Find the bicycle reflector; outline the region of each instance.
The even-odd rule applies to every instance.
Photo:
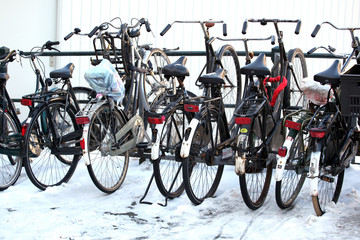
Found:
[[[286,127],[297,130],[299,131],[301,128],[301,123],[295,122],[288,120],[286,120],[285,123],[285,127]]]
[[[237,117],[236,119],[235,117],[235,122],[236,124],[245,125],[251,124],[251,118],[243,117]]]
[[[199,106],[197,105],[188,104],[184,104],[184,110],[188,112],[199,112]]]
[[[23,125],[22,124],[21,131],[22,136],[25,136],[27,130],[28,124],[27,123]]]
[[[278,151],[278,155],[281,157],[285,157],[287,153],[287,147],[283,146],[279,148]]]
[[[148,122],[151,124],[162,124],[165,120],[165,116],[160,116],[162,117],[148,117]]]
[[[85,140],[83,137],[80,141],[80,146],[84,151],[85,147]]]
[[[31,99],[27,99],[23,98],[25,99],[21,99],[21,105],[26,106],[32,106],[32,100]]]
[[[311,137],[316,138],[323,138],[325,135],[326,131],[324,130],[322,131],[318,129],[314,130],[309,129],[311,130],[309,130]]]
[[[81,117],[77,117],[76,119],[76,123],[80,125],[88,124],[90,121],[89,117],[85,116],[86,117],[82,116]]]

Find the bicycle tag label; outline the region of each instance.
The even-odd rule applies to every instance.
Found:
[[[249,131],[245,128],[243,128],[239,131],[242,133],[247,133]]]

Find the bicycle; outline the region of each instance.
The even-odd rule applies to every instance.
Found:
[[[337,30],[350,32],[352,44],[352,52],[344,58],[344,62],[342,68],[339,60],[335,60],[333,64],[326,70],[314,76],[314,80],[323,84],[330,84],[330,89],[327,99],[327,103],[323,106],[319,107],[310,121],[307,128],[314,143],[310,147],[310,161],[308,177],[310,181],[310,192],[314,209],[317,215],[320,216],[324,214],[329,203],[338,201],[340,195],[346,168],[354,158],[357,152],[359,135],[357,127],[357,121],[360,114],[358,107],[353,101],[358,99],[358,95],[352,88],[356,89],[359,79],[360,72],[359,70],[360,58],[359,60],[360,44],[359,39],[354,34],[359,28],[339,28],[329,22],[324,22],[317,25],[311,35],[312,37],[316,36],[322,24],[327,24]],[[350,62],[354,57],[357,63],[352,68],[345,72]],[[330,92],[335,96],[331,99]],[[341,99],[340,97],[338,91],[341,90]]]
[[[25,147],[25,155],[23,163],[27,174],[32,183],[41,190],[45,190],[48,186],[56,186],[69,181],[75,170],[78,162],[82,155],[80,144],[80,139],[83,128],[75,122],[75,115],[80,109],[75,95],[76,93],[72,87],[70,79],[71,79],[74,66],[71,62],[64,67],[50,72],[50,77],[44,82],[39,70],[36,66],[35,61],[41,54],[46,47],[46,44],[37,51],[33,52],[28,56],[22,56],[25,58],[29,58],[33,64],[38,79],[42,86],[38,92],[24,96],[20,103],[25,106],[29,106],[32,110],[22,126],[22,132],[24,137]],[[47,88],[53,84],[60,84],[61,88],[53,90]],[[51,49],[55,49],[52,46],[60,43],[58,41],[51,43]],[[91,95],[92,90],[88,89],[88,94]]]
[[[88,34],[89,38],[96,34],[94,42],[98,40],[102,43],[108,42],[113,43],[115,38],[121,41],[121,51],[113,44],[102,44],[101,49],[103,57],[113,63],[121,58],[123,63],[127,62],[121,77],[128,82],[124,98],[124,108],[120,107],[121,97],[116,103],[111,96],[111,89],[97,90],[100,95],[92,99],[84,109],[78,113],[76,118],[78,123],[84,126],[83,136],[81,142],[85,161],[91,178],[98,189],[106,193],[112,193],[118,189],[124,181],[127,171],[130,156],[142,159],[147,157],[149,142],[141,142],[147,134],[145,130],[147,126],[143,119],[144,113],[154,101],[161,96],[168,86],[172,86],[171,82],[166,81],[162,74],[162,68],[165,63],[170,63],[169,59],[162,50],[155,48],[151,49],[148,45],[137,46],[137,39],[140,34],[141,26],[145,25],[147,30],[151,31],[149,22],[142,18],[133,25],[123,24],[118,29],[110,23],[106,22],[95,28]],[[113,58],[109,51],[110,45],[114,53],[121,53]],[[113,32],[107,31],[110,26],[120,31]]]
[[[28,148],[28,142],[25,136],[27,127],[30,122],[31,118],[28,119],[27,123],[21,123],[17,116],[13,102],[10,98],[5,85],[8,74],[3,74],[2,97],[2,109],[6,110],[2,114],[3,123],[2,121],[2,132],[9,135],[2,135],[2,141],[1,152],[7,156],[12,166],[15,166],[13,174],[9,174],[8,176],[13,176],[11,181],[8,182],[3,189],[5,189],[15,183],[21,172],[21,167],[24,165],[31,181],[36,183],[35,176],[29,173],[31,171],[31,167],[29,166],[26,149]],[[42,47],[34,48],[28,53],[12,51],[2,60],[6,64],[14,60],[15,56],[20,56],[21,58],[30,59],[30,62],[36,76],[36,89],[35,94],[25,96],[21,101],[21,104],[29,107],[30,111],[29,116],[31,116],[39,107],[34,105],[37,103],[30,98],[36,96],[39,97],[48,98],[62,94],[62,91],[56,88],[52,89],[49,89],[53,82],[57,82],[49,78],[45,80],[41,73],[42,68],[40,59],[37,57],[42,54],[45,49],[50,50],[57,50],[52,47],[60,43],[48,41]],[[83,88],[81,92],[89,94],[91,90]],[[2,161],[2,166],[10,166],[8,161]],[[42,119],[46,119],[46,115],[44,114]]]
[[[188,129],[187,129],[181,146],[180,155],[183,159],[183,176],[186,193],[191,201],[195,204],[201,204],[205,198],[212,197],[215,193],[219,184],[223,171],[224,165],[235,165],[235,153],[237,149],[239,128],[235,127],[236,131],[232,131],[231,126],[238,126],[237,115],[232,116],[229,124],[226,116],[222,99],[221,89],[224,82],[225,71],[222,68],[213,73],[202,75],[199,79],[203,86],[204,90],[202,97],[199,100],[199,110],[191,121]],[[274,39],[272,37],[261,39],[227,39],[230,41],[243,41],[245,46],[247,65],[241,68],[240,73],[245,68],[250,68],[265,60],[264,55],[260,55],[256,61],[250,64],[250,54],[248,50],[247,44],[249,40],[265,40]],[[265,65],[259,72],[257,68],[252,70],[262,75],[271,74]],[[246,90],[253,80],[247,76],[246,80],[245,93],[250,94]],[[238,112],[240,106],[236,106],[234,114]],[[241,104],[247,96],[243,94],[243,98],[240,103]]]
[[[193,103],[197,98],[193,93],[185,89],[184,84],[185,77],[189,75],[188,71],[185,66],[186,58],[182,57],[173,63],[164,67],[163,71],[168,79],[176,78],[179,83],[177,88],[161,98],[154,106],[157,106],[164,101],[168,103],[162,112],[157,114],[149,113],[152,122],[156,122],[159,127],[153,126],[153,144],[152,151],[153,175],[144,196],[141,200],[142,201],[146,195],[153,178],[155,179],[158,189],[165,198],[165,206],[167,203],[167,199],[180,196],[184,189],[182,177],[180,173],[182,165],[179,154],[182,140],[190,121],[199,107]],[[239,91],[241,91],[241,78],[238,72],[240,68],[236,53],[233,47],[229,45],[223,45],[217,53],[213,50],[212,42],[216,39],[209,36],[209,29],[217,23],[224,23],[221,21],[210,21],[176,21],[173,23],[191,23],[200,24],[204,34],[206,54],[206,63],[201,72],[200,76],[204,71],[209,72],[221,66],[226,68],[230,71],[225,76],[227,83],[223,89],[227,101],[238,101],[239,97]],[[160,34],[163,36],[170,28],[173,24],[168,24]],[[226,25],[223,28],[223,34],[226,35]],[[234,107],[234,102],[226,107]],[[197,82],[194,84],[199,87],[202,85]],[[158,132],[161,132],[157,138]],[[163,122],[160,118],[164,118]]]

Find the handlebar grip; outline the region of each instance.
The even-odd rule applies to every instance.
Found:
[[[301,20],[298,20],[295,31],[295,35],[296,33],[298,35],[300,31],[301,25]]]
[[[316,51],[317,48],[315,47],[313,48],[306,53],[309,55]]]
[[[160,34],[161,36],[165,35],[166,32],[171,28],[171,24],[168,24],[162,31]]]
[[[150,23],[147,21],[145,21],[145,24],[147,32],[151,32]]]
[[[227,36],[227,25],[225,22],[223,25],[223,36]]]
[[[97,25],[88,35],[89,39],[90,38],[96,33],[99,28]]]
[[[70,33],[64,37],[65,42],[66,41],[71,38],[74,34],[74,32],[72,32]]]
[[[312,37],[314,38],[317,34],[320,29],[321,25],[319,24],[317,24],[315,28],[311,34]]]
[[[45,44],[45,48],[49,50],[52,50],[52,46],[57,45],[61,44],[60,43],[59,41],[53,41],[55,42],[49,41],[48,40]]]
[[[248,21],[246,19],[243,24],[242,33],[242,34],[246,34]]]
[[[275,36],[273,34],[271,37],[271,44],[274,45],[275,45]]]

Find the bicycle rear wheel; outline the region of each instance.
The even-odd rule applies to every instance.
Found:
[[[129,163],[129,155],[128,151],[123,154],[114,156],[110,154],[111,149],[116,149],[129,138],[126,137],[119,142],[115,142],[114,135],[124,126],[125,121],[121,115],[117,110],[111,110],[110,105],[108,104],[104,104],[95,111],[89,125],[88,136],[88,147],[89,151],[88,156],[90,163],[87,167],[91,179],[98,189],[106,193],[113,193],[123,184],[127,171]]]
[[[284,91],[284,107],[294,106],[305,107],[306,105],[306,101],[305,96],[303,92],[300,88],[300,84],[305,77],[306,79],[308,74],[307,71],[306,61],[303,53],[300,48],[291,49],[288,53],[288,60],[290,64],[287,70],[286,76],[288,83]]]
[[[24,160],[24,165],[28,176],[32,183],[41,190],[45,190],[48,186],[56,186],[68,181],[74,173],[78,162],[82,154],[62,154],[57,152],[65,146],[70,150],[77,148],[80,150],[80,143],[72,140],[62,142],[62,139],[77,131],[81,131],[80,127],[76,124],[75,117],[75,109],[70,105],[66,106],[65,101],[59,100],[54,100],[43,104],[36,108],[27,127],[25,136],[26,156]]]
[[[226,123],[223,117],[218,123],[218,115],[219,113],[217,108],[210,108],[203,113],[195,130],[191,144],[190,153],[189,157],[183,160],[183,176],[185,188],[187,195],[192,202],[197,205],[202,203],[205,199],[213,196],[217,189],[221,179],[224,167],[224,165],[213,165],[208,162],[212,154],[212,143],[217,144],[226,139]]]
[[[302,134],[298,132],[289,150],[289,157],[287,160],[284,171],[282,180],[276,182],[275,192],[276,202],[279,207],[283,209],[290,207],[293,203],[299,194],[306,179],[307,175],[305,168],[307,160],[307,155],[306,151],[308,150],[309,135],[307,133],[303,139],[302,143],[300,140],[300,134]]]
[[[240,70],[240,65],[237,54],[234,48],[230,45],[223,45],[217,54],[217,58],[221,62],[215,62],[215,59],[212,59],[212,72],[215,72],[217,69],[222,68],[226,70],[226,75],[225,84],[222,89],[222,95],[224,104],[226,109],[225,111],[228,122],[232,121],[233,114],[236,107],[241,102],[242,86]]]
[[[0,154],[0,192],[15,184],[20,175],[22,166],[22,158],[18,156],[7,155],[5,154]],[[10,142],[12,137],[18,138],[19,134],[21,136],[20,130],[16,127],[15,121],[9,113],[7,112],[4,113],[3,109],[0,109],[0,142],[6,146],[10,148],[12,143]],[[20,147],[20,142],[16,142],[14,147],[17,149]]]
[[[245,173],[239,176],[240,186],[241,192],[245,203],[250,209],[255,210],[262,206],[265,200],[268,193],[271,181],[272,171],[272,163],[267,163],[268,153],[265,145],[263,145],[265,137],[264,135],[263,137],[264,131],[261,126],[266,123],[263,120],[261,115],[259,115],[254,118],[253,124],[249,132],[249,136],[247,141],[242,149],[249,149],[250,152],[256,150],[248,155],[245,164]]]
[[[153,165],[154,175],[158,189],[164,197],[173,198],[180,196],[184,190],[183,177],[180,171],[181,169],[182,162],[179,155],[182,139],[191,119],[191,114],[184,111],[184,106],[179,104],[175,108],[171,113],[169,113],[161,131],[159,142],[159,157],[157,160],[153,160]]]

